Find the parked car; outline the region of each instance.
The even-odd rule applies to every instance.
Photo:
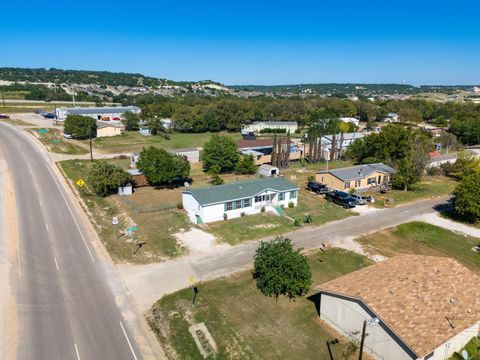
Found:
[[[119,224],[119,220],[117,216],[114,216],[112,219],[112,223],[113,225],[117,225]]]
[[[120,121],[121,120],[120,117],[113,117],[112,120],[116,121]]]
[[[4,114],[0,114],[0,119],[9,119],[10,117],[8,115]]]
[[[357,204],[357,203],[356,199],[346,192],[334,190],[335,191],[327,192],[325,195],[326,200],[329,202],[333,202],[337,204],[342,206],[347,209],[350,208],[354,208]]]
[[[317,194],[324,194],[328,192],[328,189],[326,185],[313,181],[309,181],[307,184],[307,189]]]
[[[71,139],[74,137],[70,134],[66,133],[64,133],[64,138],[67,139]]]

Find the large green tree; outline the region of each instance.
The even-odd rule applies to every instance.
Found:
[[[203,168],[205,172],[209,172],[212,167],[216,167],[220,173],[229,172],[234,170],[240,158],[239,152],[233,139],[226,136],[221,136],[214,134],[208,142],[205,143],[201,154],[201,160],[203,163]]]
[[[454,200],[453,200],[455,212],[468,220],[473,221],[480,219],[480,171],[475,171],[462,179],[453,192]]]
[[[235,172],[238,174],[243,174],[247,175],[250,174],[254,174],[257,172],[258,168],[255,162],[253,155],[245,155],[247,156],[242,156],[238,162],[235,168]]]
[[[76,139],[88,139],[90,135],[92,138],[96,137],[96,133],[97,129],[96,120],[88,116],[78,115],[68,115],[64,123],[64,132],[71,135]]]
[[[125,185],[131,181],[131,176],[127,172],[117,165],[110,164],[102,160],[94,162],[88,173],[87,180],[87,185],[98,195],[104,197],[116,193],[119,187]]]
[[[151,185],[171,185],[188,179],[190,174],[190,165],[187,159],[182,156],[170,153],[163,149],[151,146],[142,150],[136,167],[144,174]]]
[[[138,114],[128,111],[123,114],[123,117],[122,122],[124,123],[126,132],[127,131],[138,131],[140,126],[140,117]]]
[[[256,281],[257,287],[265,296],[274,297],[276,301],[280,295],[285,295],[291,299],[305,295],[310,289],[312,281],[312,276],[310,268],[306,258],[301,253],[301,249],[294,250],[290,240],[282,237],[278,237],[271,241],[262,241],[256,251],[254,258],[254,262],[253,277]]]

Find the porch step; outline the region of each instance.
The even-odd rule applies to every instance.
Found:
[[[275,206],[275,209],[278,215],[282,217],[286,216],[284,209],[283,209],[279,206]]]
[[[203,221],[199,215],[195,215],[196,217],[196,224],[203,224]]]

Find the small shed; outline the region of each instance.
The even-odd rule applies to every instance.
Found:
[[[138,130],[138,133],[143,136],[150,136],[151,134],[151,132],[150,128],[142,127]]]
[[[125,196],[134,194],[133,193],[133,187],[131,183],[129,183],[124,186],[122,186],[118,187],[118,195]]]
[[[146,177],[140,170],[136,169],[128,169],[127,172],[131,175],[133,183],[135,186],[136,187],[146,186],[148,185],[148,181]]]
[[[269,177],[278,176],[280,172],[278,167],[266,164],[264,164],[259,167],[258,174],[261,176]]]

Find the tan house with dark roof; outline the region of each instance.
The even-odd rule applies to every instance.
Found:
[[[318,286],[320,302],[319,307],[320,318],[347,338],[354,338],[359,341],[364,320],[379,319],[378,324],[367,326],[364,350],[376,359],[395,360],[419,359],[424,360],[441,360],[449,358],[455,351],[459,351],[473,337],[479,335],[480,307],[480,277],[452,258],[415,255],[400,255],[325,283]]]

